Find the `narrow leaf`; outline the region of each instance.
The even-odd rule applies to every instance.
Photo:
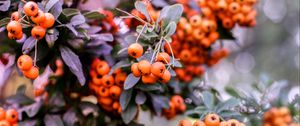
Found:
[[[47,12],[58,2],[60,1],[58,0],[48,0],[48,1],[45,6],[45,12]]]
[[[123,120],[125,124],[129,124],[134,118],[136,115],[138,111],[137,105],[135,104],[131,104],[128,106],[129,107],[125,109],[121,114]]]
[[[147,98],[146,96],[143,92],[139,91],[136,96],[135,101],[138,105],[144,104]]]
[[[37,41],[35,38],[31,37],[27,38],[27,39],[24,43],[22,47],[22,52],[26,52],[24,53],[29,52],[33,49],[33,48],[35,45],[35,44]]]
[[[132,91],[134,90],[130,89],[128,90],[124,90],[121,94],[120,99],[120,103],[122,110],[125,110],[127,107],[130,101],[132,96]]]
[[[136,1],[135,4],[135,8],[143,14],[147,19],[147,21],[150,21],[151,19],[149,13],[148,13],[146,5],[141,1]]]
[[[137,83],[140,79],[140,77],[135,77],[132,73],[128,75],[125,81],[124,85],[124,89],[126,90],[131,88],[137,84]]]
[[[105,15],[102,14],[97,11],[90,11],[88,12],[83,14],[84,17],[88,19],[95,19],[99,20],[105,18]]]
[[[214,98],[213,94],[207,91],[206,91],[202,93],[202,99],[204,103],[204,104],[207,108],[212,109],[214,106]]]

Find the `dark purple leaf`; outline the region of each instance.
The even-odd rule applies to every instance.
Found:
[[[144,104],[147,98],[145,94],[143,92],[139,91],[136,96],[135,101],[138,105],[140,105]]]
[[[147,21],[150,21],[151,20],[150,15],[148,12],[146,5],[141,1],[136,1],[135,4],[135,8],[144,15],[147,19]]]
[[[20,109],[20,110],[25,112],[28,116],[29,117],[34,117],[37,113],[38,115],[38,113],[41,108],[43,104],[43,102],[41,101],[37,102],[36,102],[30,105],[24,107]]]
[[[6,0],[4,1],[0,1],[0,11],[7,11],[9,9],[11,2],[11,0]]]
[[[79,119],[76,115],[76,111],[72,108],[70,109],[63,115],[63,120],[65,124],[66,122],[66,125],[70,126],[74,126],[77,121],[78,123]]]
[[[151,94],[150,97],[151,95],[152,104],[157,115],[161,115],[162,109],[167,108],[169,108],[169,99],[167,97],[158,95]]]
[[[122,60],[120,61],[114,65],[112,67],[109,73],[111,75],[113,72],[114,71],[119,68],[126,67],[130,66],[131,65],[129,61],[127,60]]]
[[[137,111],[138,108],[136,104],[130,104],[121,114],[123,120],[125,124],[129,124],[134,118],[137,114],[138,110]]]
[[[132,96],[132,91],[134,90],[130,89],[128,90],[124,90],[121,95],[120,98],[120,102],[119,102],[121,106],[122,110],[125,110],[127,107],[130,101]]]
[[[135,77],[132,73],[128,75],[125,81],[124,85],[124,89],[126,90],[131,88],[135,86],[140,79],[140,77]]]
[[[99,40],[106,41],[110,42],[114,40],[112,34],[110,33],[104,33],[100,34],[94,34],[89,36],[93,39]]]
[[[46,3],[45,8],[45,12],[48,12],[55,4],[59,2],[59,0],[50,0]]]
[[[44,122],[46,126],[64,126],[63,122],[60,116],[58,115],[51,115],[47,114],[44,118]]]
[[[61,0],[59,1],[61,2],[58,2],[51,8],[50,13],[54,15],[53,16],[55,17],[56,20],[62,12],[62,6],[63,4]]]
[[[71,18],[71,22],[72,26],[75,26],[85,23],[85,17],[83,15],[79,14],[77,15],[76,15]]]
[[[100,32],[102,29],[102,27],[98,26],[90,26],[92,27],[88,28],[88,34],[94,34]]]
[[[59,34],[58,30],[56,30],[55,28],[53,29],[48,30],[48,33],[46,35],[46,41],[48,45],[49,48],[52,48],[55,43],[55,42],[58,38]]]
[[[72,33],[76,36],[78,36],[78,32],[77,31],[72,25],[73,24],[68,24],[64,25],[70,30],[73,32]]]
[[[31,37],[27,38],[27,39],[24,43],[22,47],[22,52],[26,52],[24,53],[28,52],[27,53],[31,51],[35,45],[35,44],[37,41],[35,38]]]
[[[83,75],[82,65],[78,56],[70,49],[68,47],[60,46],[60,49],[59,47],[61,54],[62,58],[66,64],[70,69],[72,73],[76,75],[81,85],[84,85],[86,80],[84,74]]]
[[[18,125],[21,126],[36,126],[37,124],[37,120],[26,120],[24,121],[18,122]]]

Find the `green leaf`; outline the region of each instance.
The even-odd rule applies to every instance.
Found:
[[[30,105],[26,106],[22,108],[30,118],[31,118],[37,115],[41,108],[42,108],[43,102],[41,101],[34,103]]]
[[[67,17],[70,17],[81,13],[80,12],[78,9],[70,8],[65,8],[67,9],[63,9],[62,13]]]
[[[10,18],[7,17],[0,20],[0,27],[7,25],[10,21]]]
[[[147,99],[146,95],[141,91],[139,91],[136,96],[135,99],[136,104],[140,105],[145,103]]]
[[[125,81],[124,85],[124,89],[126,90],[131,88],[135,86],[140,79],[140,77],[135,77],[132,73],[128,75]]]
[[[214,106],[214,98],[213,94],[207,91],[206,91],[202,93],[202,99],[204,103],[204,104],[207,108],[212,109]]]
[[[32,37],[30,37],[26,39],[22,47],[22,52],[24,53],[28,53],[32,50],[35,45],[37,41],[38,40]]]
[[[136,104],[130,104],[121,114],[121,116],[125,124],[128,124],[134,119],[137,114],[138,110],[138,108]]]
[[[139,84],[135,86],[137,87],[135,88],[137,88],[143,91],[150,91],[163,90],[163,86],[162,88],[161,84],[157,84],[147,85],[143,84]]]
[[[104,17],[106,16],[102,14],[97,11],[90,11],[85,13],[84,12],[83,16],[88,19],[97,19],[98,20],[106,18]]]
[[[143,14],[147,19],[147,21],[151,21],[151,18],[147,10],[147,8],[145,4],[141,1],[136,1],[135,4],[135,8]]]
[[[71,26],[75,26],[74,27],[82,24],[86,22],[84,21],[86,21],[84,16],[80,14],[76,15],[72,17],[70,23],[73,25]]]
[[[239,103],[240,101],[238,99],[232,98],[230,99],[229,99],[224,102],[219,103],[216,107],[216,109],[217,113],[221,112],[221,111],[235,107],[240,104]]]
[[[113,66],[110,71],[109,74],[110,75],[117,69],[125,67],[131,66],[130,62],[127,60],[121,60],[121,61],[117,63],[114,65]]]
[[[123,90],[120,97],[120,102],[119,102],[121,106],[122,110],[125,110],[130,102],[132,95],[133,90],[131,89],[127,89],[129,90]]]
[[[183,6],[180,4],[176,4],[172,5],[168,7],[166,7],[165,11],[164,8],[161,15],[162,16],[158,18],[160,19],[158,20],[163,19],[163,23],[162,27],[165,28],[169,23],[173,21],[177,23],[179,20],[183,12]]]
[[[30,99],[30,98],[23,94],[17,94],[12,96],[11,96],[6,99],[6,102],[12,104],[13,104],[28,105],[34,103],[34,100]]]
[[[17,92],[16,90],[17,94],[25,94],[26,88],[26,86],[24,85],[20,85],[22,86],[18,87]]]
[[[60,46],[59,49],[61,53],[61,56],[64,61],[68,67],[69,67],[71,72],[77,76],[77,78],[79,81],[81,85],[84,85],[86,81],[84,74],[83,75],[82,65],[79,58],[72,50],[67,47],[63,46]]]
[[[170,36],[174,34],[176,32],[176,28],[177,26],[175,22],[173,21],[169,23],[165,30],[166,32],[166,36]]]
[[[225,90],[228,94],[232,96],[237,98],[241,98],[241,94],[233,88],[231,87],[226,87]]]

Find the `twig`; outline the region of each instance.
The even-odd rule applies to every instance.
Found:
[[[170,49],[173,60],[172,61],[172,65],[174,65],[175,56],[174,55],[173,50],[169,42],[164,38],[164,39],[168,45]]]
[[[142,28],[142,29],[139,33],[136,40],[136,43],[138,43],[138,39],[139,39],[146,26],[146,23]]]
[[[142,19],[138,17],[127,12],[118,8],[115,9],[126,14],[130,16],[134,16],[133,17],[141,22],[142,22],[148,25],[152,25]]]

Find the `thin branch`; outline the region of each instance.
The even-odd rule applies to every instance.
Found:
[[[139,33],[136,40],[136,43],[138,43],[138,39],[139,39],[146,26],[146,23],[142,28],[142,29]]]

